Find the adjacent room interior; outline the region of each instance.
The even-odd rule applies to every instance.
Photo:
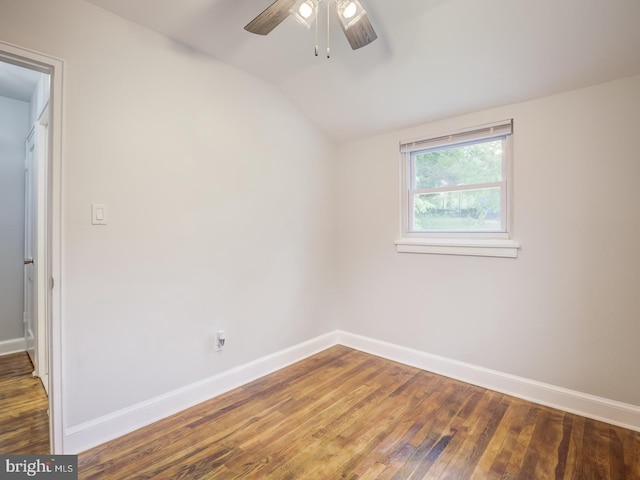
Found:
[[[635,0],[541,2],[480,0],[332,1],[138,0],[0,0],[0,196],[0,300],[0,383],[37,391],[38,428],[56,454],[79,454],[86,471],[99,478],[108,464],[115,478],[136,478],[115,451],[139,455],[147,441],[179,438],[173,474],[221,478],[353,478],[486,478],[493,473],[558,478],[582,471],[606,478],[640,478],[640,349],[640,254],[634,248],[640,233],[640,134],[640,3]],[[277,455],[266,448],[297,429],[279,430],[288,414],[304,431],[297,449],[283,444]],[[31,217],[27,158],[42,166]],[[602,459],[604,450],[612,464],[581,464],[582,458]],[[363,417],[376,425],[363,434]],[[29,222],[36,233],[29,251]],[[5,434],[16,427],[0,419]],[[207,454],[188,449],[207,444]],[[484,445],[474,458],[471,445]]]

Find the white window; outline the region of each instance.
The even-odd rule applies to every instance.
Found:
[[[400,143],[402,158],[402,227],[401,238],[396,242],[399,252],[428,253],[440,253],[516,257],[519,246],[510,239],[511,193],[511,184],[510,180],[512,120],[508,120],[435,137]]]

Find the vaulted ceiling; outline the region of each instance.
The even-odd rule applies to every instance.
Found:
[[[317,125],[337,142],[349,141],[381,132],[473,111],[535,98],[640,73],[640,0],[361,0],[379,37],[374,43],[352,52],[335,20],[330,31],[332,59],[313,54],[315,32],[306,30],[290,17],[266,37],[246,32],[243,27],[273,1],[265,0],[86,0],[92,3],[259,77],[274,85]],[[320,36],[321,51],[324,46],[324,24]]]

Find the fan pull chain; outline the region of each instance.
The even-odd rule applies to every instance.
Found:
[[[329,60],[330,56],[330,16],[331,2],[327,0],[327,53],[327,57]]]
[[[316,57],[319,55],[318,29],[319,22],[317,20],[315,23],[315,47],[314,52]]]

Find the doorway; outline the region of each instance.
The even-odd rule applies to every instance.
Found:
[[[12,127],[1,129],[5,134],[0,137],[0,147],[11,145],[12,155],[3,154],[0,160],[3,170],[12,172],[11,178],[6,177],[3,202],[5,210],[12,209],[11,214],[0,210],[0,215],[9,215],[14,221],[3,222],[0,233],[6,240],[0,253],[0,262],[13,265],[13,271],[4,273],[14,278],[0,278],[3,285],[12,285],[12,296],[2,299],[2,312],[0,328],[0,355],[15,352],[24,352],[33,366],[33,376],[39,378],[48,395],[49,417],[49,444],[51,453],[64,453],[62,420],[61,335],[60,315],[61,257],[60,231],[61,167],[61,129],[62,61],[18,47],[0,42],[0,121]],[[17,263],[20,271],[16,275]]]

